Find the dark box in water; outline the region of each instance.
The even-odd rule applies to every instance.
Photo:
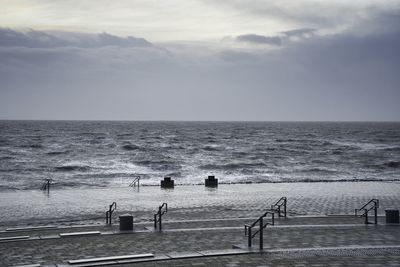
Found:
[[[399,224],[399,210],[397,209],[385,209],[386,223],[390,223]]]
[[[174,180],[171,179],[171,177],[164,177],[164,180],[161,180],[161,188],[174,188]]]
[[[120,223],[119,227],[120,231],[132,231],[133,229],[133,216],[129,214],[125,214],[120,216],[119,217]]]
[[[218,179],[215,179],[215,176],[208,176],[207,180],[206,178],[205,181],[205,186],[208,187],[218,187]]]

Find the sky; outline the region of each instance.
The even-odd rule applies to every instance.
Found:
[[[299,0],[295,1],[247,0],[121,0],[117,1],[101,0],[92,1],[64,0],[0,0],[0,119],[89,120],[168,120],[267,121],[400,121],[400,1],[362,0],[344,1]]]

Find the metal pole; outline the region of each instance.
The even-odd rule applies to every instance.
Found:
[[[260,233],[260,245],[259,243],[260,250],[263,250],[263,217],[260,217],[260,221],[259,223],[260,231],[259,229]]]
[[[365,224],[368,224],[368,212],[365,208]]]
[[[251,247],[252,243],[252,230],[251,232],[252,227],[248,227],[248,247]]]
[[[287,215],[287,200],[285,197],[284,202],[284,216],[286,219]]]
[[[157,229],[157,214],[154,214],[154,229]]]
[[[159,231],[162,231],[162,216],[160,212],[159,217]]]
[[[109,220],[110,226],[112,224],[111,220],[112,214],[112,210],[111,209],[112,205],[109,206],[109,212],[108,210],[109,214]]]
[[[159,229],[161,232],[162,228],[162,213],[161,215],[162,206],[159,207],[159,213],[158,211],[159,217]]]
[[[377,214],[377,206],[375,205],[374,210],[375,214],[374,215],[375,219],[375,223],[376,225],[378,221]]]

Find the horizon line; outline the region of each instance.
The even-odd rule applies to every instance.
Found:
[[[33,122],[36,121],[40,121],[45,122],[43,121],[58,122],[56,121],[65,122],[87,122],[91,121],[106,122],[351,122],[356,123],[363,122],[386,123],[396,123],[400,122],[400,120],[150,120],[143,120],[139,119],[135,120],[123,119],[0,119],[0,121],[29,121]]]

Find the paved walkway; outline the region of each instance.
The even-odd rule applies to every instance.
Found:
[[[349,251],[338,250],[331,253],[321,253],[313,252],[309,254],[290,253],[282,254],[265,253],[263,254],[251,254],[231,256],[212,257],[204,258],[180,260],[165,261],[161,264],[156,262],[154,263],[142,263],[139,265],[144,267],[159,266],[174,267],[195,266],[199,267],[204,266],[210,267],[213,266],[217,267],[221,266],[232,267],[243,266],[250,267],[254,266],[261,267],[275,266],[294,267],[323,267],[327,266],[332,267],[341,267],[345,266],[354,267],[375,267],[380,266],[391,267],[400,266],[400,249],[377,250],[377,249],[370,250],[364,249],[365,250]],[[130,266],[138,266],[136,263]],[[120,265],[125,267],[128,265]]]
[[[240,245],[246,247],[247,240],[244,235],[243,226],[246,219],[241,220],[217,220],[193,222],[174,222],[165,224],[165,231],[159,232],[145,231],[146,224],[137,224],[135,229],[143,231],[129,234],[110,234],[117,229],[102,227],[98,228],[105,234],[94,236],[62,238],[57,237],[57,233],[66,232],[65,229],[12,233],[16,235],[33,235],[44,239],[39,239],[0,243],[0,265],[5,266],[38,263],[46,265],[53,264],[66,264],[67,260],[97,257],[147,253],[160,254],[193,251],[231,249],[233,245]],[[286,219],[278,219],[276,226],[268,227],[264,234],[264,249],[315,248],[351,246],[377,246],[400,245],[400,227],[396,226],[378,225],[363,225],[363,218],[343,217],[294,217]],[[292,257],[293,253],[282,253],[268,256],[257,254],[223,257],[201,258],[189,260],[175,260],[171,262],[163,262],[162,266],[200,266],[204,265],[219,266],[253,266],[286,265],[302,266],[301,261],[306,266],[312,264],[317,265],[323,263],[347,263],[346,259],[334,254],[317,258],[312,254],[300,256],[301,260]],[[395,263],[400,264],[400,257],[381,250],[377,251],[388,258],[383,261],[369,261],[370,256],[358,253],[356,258],[360,261],[366,263],[390,264]],[[75,231],[87,230],[87,228],[74,228]],[[147,263],[142,266],[152,266],[156,263]],[[352,260],[347,264],[352,265],[357,263]],[[254,239],[254,247],[257,247],[257,239]],[[5,235],[10,233],[0,233],[0,238]]]

